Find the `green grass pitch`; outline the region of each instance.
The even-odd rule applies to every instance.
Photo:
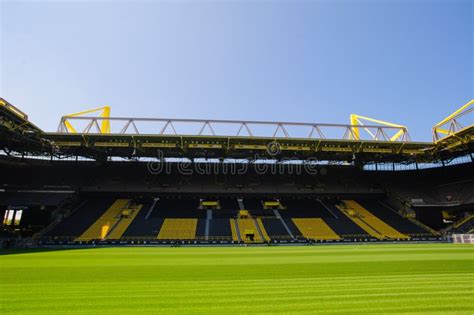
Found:
[[[306,313],[365,314],[369,313],[384,314],[389,313],[474,314],[474,246],[445,244],[382,244],[374,245],[249,247],[161,248],[127,247],[60,250],[4,251],[0,257],[0,313],[47,314],[199,314]]]

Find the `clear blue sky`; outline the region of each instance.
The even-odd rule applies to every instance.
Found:
[[[1,1],[1,34],[0,95],[27,112],[32,120],[45,130],[54,131],[61,115],[106,104],[111,105],[115,116],[207,118],[347,123],[349,114],[356,113],[408,125],[413,140],[431,140],[431,126],[474,97],[473,60],[474,43],[473,0],[330,1],[243,1],[26,1]]]

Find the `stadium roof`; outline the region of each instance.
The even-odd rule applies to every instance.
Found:
[[[134,159],[145,157],[150,158],[190,158],[247,159],[312,159],[330,161],[350,161],[362,163],[389,161],[398,162],[430,162],[447,160],[473,152],[474,125],[463,126],[460,121],[473,112],[473,99],[433,128],[433,142],[415,142],[410,140],[407,127],[357,115],[351,115],[351,124],[333,124],[249,121],[110,117],[110,107],[104,107],[79,113],[63,116],[57,132],[45,132],[29,121],[27,115],[5,100],[0,98],[0,146],[8,153],[13,152],[55,157],[59,158],[77,156],[105,160],[110,157],[120,157]],[[98,111],[99,116],[84,116]],[[78,125],[82,125],[82,130],[78,132]],[[179,127],[186,128],[182,132]]]

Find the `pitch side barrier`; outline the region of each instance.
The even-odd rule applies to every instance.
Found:
[[[250,245],[243,242],[227,240],[159,240],[153,239],[155,240],[103,240],[83,241],[61,240],[40,240],[38,243],[39,246],[82,246],[86,247],[97,246],[197,246],[201,245],[208,246],[233,246]],[[290,240],[273,240],[266,242],[250,244],[253,245],[290,245],[345,244],[370,243],[396,243],[431,242],[440,242],[445,240],[441,237],[435,236],[428,236],[426,237],[418,237],[407,240],[403,239],[395,240],[379,240],[375,238],[361,238],[334,240],[310,240],[306,239]]]

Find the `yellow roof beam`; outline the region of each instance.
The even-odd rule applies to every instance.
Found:
[[[111,130],[110,129],[110,119],[111,106],[104,106],[102,107],[96,108],[76,113],[70,114],[63,116],[63,122],[65,127],[69,133],[77,133],[76,129],[73,126],[69,121],[68,118],[83,116],[91,113],[100,112],[99,117],[104,119],[101,119],[101,125],[99,129],[100,133],[105,134],[109,134]]]
[[[473,104],[474,106],[474,98],[467,103],[462,106],[457,110],[441,121],[433,127],[433,141],[439,141],[442,137],[439,135],[451,135],[463,128],[459,123],[458,119],[474,111]],[[445,128],[448,127],[448,129]]]
[[[375,127],[373,126],[369,127],[365,127],[365,121],[366,121],[380,125],[380,128],[386,127],[390,127],[391,129],[396,128],[393,130],[399,130],[388,139],[391,141],[402,141],[406,139],[407,133],[407,127],[402,125],[392,123],[368,117],[355,114],[351,114],[350,117],[351,131],[352,129],[351,135],[348,137],[353,140],[361,140],[360,133],[360,129],[361,128],[365,130],[374,140],[379,140],[377,134],[374,134],[370,129]],[[356,126],[362,126],[359,129],[359,127]]]
[[[462,106],[457,110],[440,122],[433,127],[439,127],[445,124],[454,118],[458,116],[465,111],[472,105],[474,104],[474,99]]]

